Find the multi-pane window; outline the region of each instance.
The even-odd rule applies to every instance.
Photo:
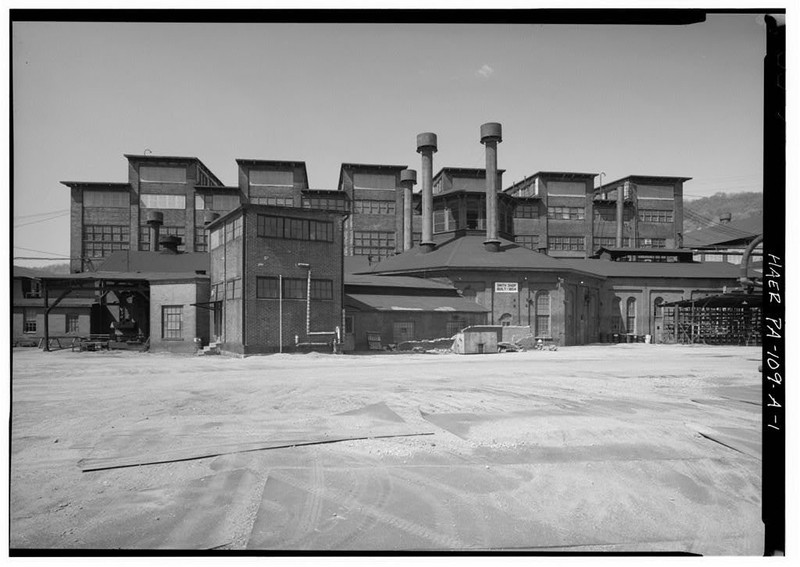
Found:
[[[661,248],[666,248],[666,238],[640,238],[638,242],[640,247]]]
[[[550,296],[548,291],[541,291],[536,294],[535,307],[535,320],[536,324],[535,335],[539,337],[545,337],[550,336]]]
[[[528,248],[535,251],[538,247],[538,243],[539,239],[538,235],[515,235],[515,242],[523,247]]]
[[[639,212],[639,217],[642,222],[665,223],[673,223],[673,210],[640,209]]]
[[[467,325],[460,321],[448,321],[446,325],[446,334],[448,337],[452,337],[461,331]]]
[[[477,199],[470,199],[467,201],[466,216],[467,229],[478,230],[486,230],[485,209],[485,203]]]
[[[182,166],[141,166],[139,169],[139,177],[141,182],[146,183],[178,183],[185,184],[187,180],[186,168]]]
[[[225,212],[231,211],[240,205],[240,199],[238,195],[230,195],[196,194],[195,199],[195,210],[207,210]]]
[[[548,238],[548,248],[551,250],[578,251],[584,250],[584,237],[580,236],[552,236]]]
[[[282,278],[283,288],[283,299],[305,299],[307,290],[307,279],[303,278]]]
[[[610,222],[616,222],[616,207],[606,207],[594,206],[594,216],[595,220],[598,220]],[[623,211],[623,221],[627,222],[633,220],[633,209],[630,207],[625,207]]]
[[[162,306],[162,339],[182,339],[182,306]]]
[[[333,242],[333,223],[328,221],[321,221],[264,215],[257,215],[257,235],[262,237],[281,238],[285,239],[319,241]]]
[[[210,301],[222,301],[224,293],[224,288],[223,283],[219,282],[211,285],[210,292]]]
[[[130,205],[130,197],[128,191],[112,191],[90,190],[83,190],[83,207],[90,207],[115,208],[128,208]]]
[[[395,201],[374,200],[358,199],[353,202],[353,213],[372,214],[396,214]]]
[[[636,299],[632,297],[627,300],[626,307],[626,327],[627,333],[632,334],[636,333]]]
[[[394,254],[395,242],[395,236],[394,232],[382,231],[354,231],[353,236],[353,255],[360,255],[387,256]]]
[[[594,237],[594,245],[596,249],[601,247],[606,248],[611,248],[615,247],[616,243],[615,237]]]
[[[311,300],[333,300],[333,281],[325,279],[311,279]]]
[[[169,236],[175,236],[180,238],[181,242],[178,246],[178,251],[185,251],[185,227],[181,226],[171,226],[169,227],[161,227],[159,230],[159,239]],[[139,245],[139,251],[146,251],[150,250],[152,229],[146,225],[144,226],[140,226]]]
[[[67,313],[65,316],[65,332],[68,334],[74,334],[78,333],[80,329],[79,322],[79,314],[75,313]]]
[[[279,299],[279,286],[278,288],[279,277],[256,277],[256,297],[260,299]]]
[[[265,205],[287,207],[294,207],[294,198],[290,196],[289,197],[273,196],[266,197],[264,196],[251,196],[250,199],[251,204]]]
[[[22,287],[23,297],[28,299],[33,298],[41,298],[41,281],[36,279],[28,278],[23,278],[21,281]]]
[[[37,330],[36,309],[26,308],[23,311],[23,333],[36,333]]]
[[[181,194],[140,194],[140,206],[144,208],[159,209],[169,209],[182,210],[186,208],[186,196]]]
[[[422,232],[412,232],[412,243],[415,245],[419,245],[421,241],[422,236]]]
[[[519,203],[516,207],[514,211],[514,218],[527,219],[535,219],[539,218],[539,211],[538,206],[534,204],[524,203]]]
[[[343,198],[319,197],[310,197],[304,196],[302,199],[302,207],[305,208],[327,210],[348,211],[348,202]]]
[[[459,214],[458,203],[455,201],[449,201],[446,203],[440,202],[435,204],[433,212],[433,229],[434,233],[439,233],[458,229],[457,228]]]
[[[240,299],[242,295],[242,282],[241,278],[235,278],[237,279],[232,279],[225,282],[225,296],[227,300],[236,299]]]
[[[585,211],[584,207],[550,206],[552,207],[548,207],[548,218],[562,220],[583,220],[585,217]]]
[[[194,247],[196,252],[208,252],[208,233],[204,228],[200,227],[195,227],[195,242]]]
[[[83,232],[83,248],[85,256],[91,258],[100,258],[105,257],[115,251],[128,249],[130,238],[130,227],[126,225],[85,225]]]

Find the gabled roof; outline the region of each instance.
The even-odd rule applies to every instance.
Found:
[[[738,279],[740,272],[739,266],[724,262],[695,262],[689,263],[671,262],[617,262],[599,259],[562,259],[563,263],[575,269],[605,277],[660,278],[665,277],[676,278]]]
[[[486,169],[484,168],[449,167],[442,167],[433,177],[433,181],[445,173],[457,176],[475,178],[485,178]],[[498,168],[496,173],[501,174],[507,170]]]
[[[372,273],[383,273],[387,274],[412,273],[446,269],[493,270],[502,269],[523,271],[527,270],[560,271],[574,269],[559,260],[523,247],[501,238],[500,252],[489,252],[484,248],[485,235],[467,235],[454,238],[440,238],[434,250],[426,253],[418,246],[401,254],[384,259],[372,268]]]
[[[74,181],[60,181],[60,183],[71,188],[73,187],[96,188],[100,188],[116,190],[129,190],[131,187],[128,182],[96,182]]]
[[[728,223],[711,226],[688,232],[684,234],[683,242],[684,246],[692,248],[721,245],[739,240],[750,240],[763,233],[763,214],[759,214],[743,219],[736,220]]]
[[[595,192],[600,192],[609,190],[614,187],[627,180],[637,183],[667,183],[671,184],[677,182],[683,182],[691,180],[691,177],[662,176],[644,175],[629,175],[605,184],[595,189]]]
[[[199,158],[192,156],[159,156],[150,154],[146,155],[124,154],[124,157],[130,161],[161,162],[197,163],[208,175],[211,179],[221,186],[223,184],[216,176]]]
[[[166,254],[159,252],[122,250],[111,253],[99,267],[98,272],[147,272],[170,273],[195,273],[202,270],[207,273],[210,268],[210,255],[205,253]]]
[[[343,175],[345,168],[356,169],[381,169],[402,170],[407,169],[407,165],[395,165],[375,164],[349,163],[343,162],[340,167],[340,172],[337,184],[337,189],[340,190],[342,186]]]

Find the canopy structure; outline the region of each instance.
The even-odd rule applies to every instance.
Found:
[[[698,343],[707,344],[752,346],[761,344],[761,318],[763,298],[760,293],[731,292],[692,298],[664,304],[664,325],[666,334],[676,342],[688,344]]]

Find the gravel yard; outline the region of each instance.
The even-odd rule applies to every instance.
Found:
[[[279,355],[246,358],[202,357],[123,352],[42,352],[35,348],[13,351],[10,494],[11,548],[60,549],[472,550],[673,551],[715,555],[757,555],[762,554],[759,348],[621,344],[561,348],[554,351],[477,355],[387,354],[363,356]]]

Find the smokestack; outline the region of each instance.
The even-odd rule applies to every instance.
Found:
[[[171,235],[167,235],[162,237],[160,241],[161,249],[161,253],[164,254],[175,255],[179,254],[178,247],[181,243],[181,237]]]
[[[623,229],[624,195],[624,185],[619,185],[617,189],[616,228],[616,247],[621,248],[623,244]]]
[[[495,252],[499,251],[500,241],[498,235],[497,194],[497,144],[502,142],[502,126],[498,123],[485,123],[480,127],[481,143],[485,145],[486,163],[486,236],[485,247],[487,251]]]
[[[435,246],[433,239],[432,196],[433,162],[433,154],[438,150],[437,145],[437,137],[435,133],[426,132],[417,135],[417,152],[421,154],[422,192],[422,233],[421,250],[426,253],[432,251]]]
[[[416,183],[417,176],[417,172],[411,169],[401,170],[400,176],[401,184],[403,188],[403,235],[404,239],[403,244],[403,251],[408,250],[412,248],[413,244],[413,218],[412,213],[413,187]]]
[[[146,223],[150,228],[150,251],[154,252],[159,250],[160,234],[160,228],[163,224],[163,213],[159,211],[148,211],[146,218]]]
[[[725,224],[730,222],[732,218],[731,212],[727,212],[720,215],[720,222],[721,224]]]

